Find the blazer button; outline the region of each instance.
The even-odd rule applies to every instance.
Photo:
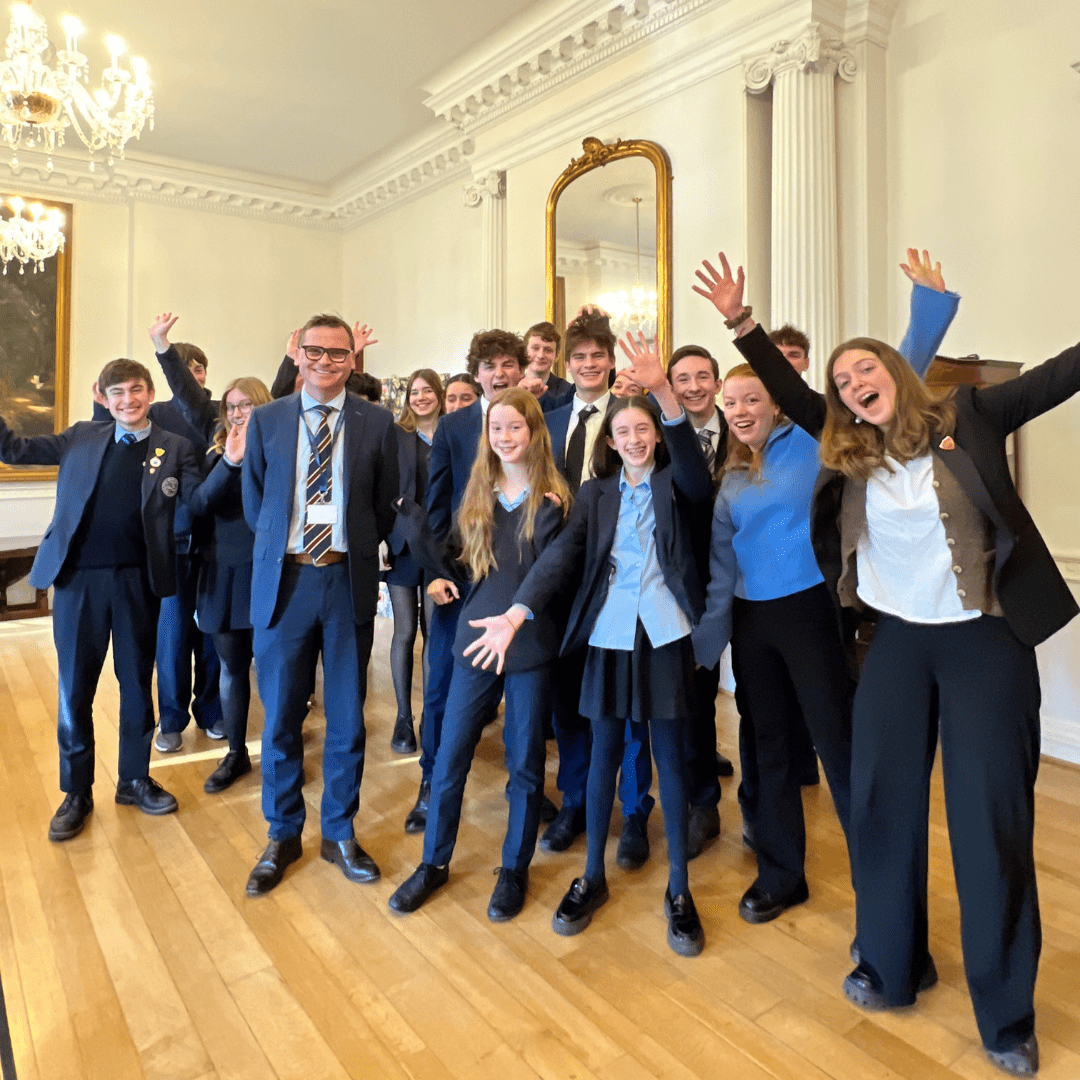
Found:
[[[936,489],[940,487],[940,482],[936,480],[932,480],[932,486]]]
[[[958,589],[957,591],[957,595],[962,598],[966,597],[966,592],[962,589]]]
[[[953,565],[952,569],[954,573],[959,574],[962,572],[962,568],[957,565]]]
[[[942,512],[938,515],[941,520],[948,520],[950,515],[946,512]]]
[[[955,541],[953,538],[949,537],[948,539],[947,537],[947,545],[951,547],[955,545]]]

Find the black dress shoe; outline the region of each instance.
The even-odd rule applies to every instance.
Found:
[[[410,913],[421,907],[434,892],[448,881],[449,874],[448,866],[437,867],[421,862],[413,873],[388,899],[389,908],[398,913]]]
[[[886,999],[881,981],[869,968],[860,963],[843,982],[843,992],[852,1003],[868,1011],[884,1011],[905,1006],[895,1006]],[[917,986],[917,993],[921,993],[933,987],[938,982],[938,974],[932,957],[928,957],[926,966]]]
[[[554,820],[558,813],[558,809],[550,798],[545,794],[542,798],[540,810],[540,818],[541,822],[547,824]]]
[[[775,919],[789,908],[807,901],[809,897],[807,885],[804,879],[792,890],[786,894],[778,896],[767,893],[760,889],[756,883],[749,888],[743,896],[739,905],[739,915],[746,921],[753,924],[765,923]]]
[[[287,867],[302,856],[302,838],[298,835],[280,841],[270,840],[249,877],[246,887],[246,894],[251,897],[256,897],[267,893],[279,884]]]
[[[411,754],[416,752],[417,746],[412,717],[403,717],[399,716],[396,720],[390,745],[393,752],[400,754]]]
[[[570,888],[561,901],[554,915],[552,924],[555,932],[563,936],[572,936],[584,930],[590,923],[593,913],[609,899],[609,893],[605,878],[598,882],[590,882],[585,876],[574,879]]]
[[[633,870],[640,869],[649,858],[650,848],[647,832],[647,824],[637,812],[623,818],[623,826],[617,850],[617,863],[622,869]]]
[[[321,842],[320,853],[322,859],[338,866],[349,881],[367,883],[379,880],[381,873],[375,862],[353,838],[342,841],[335,841],[323,838]]]
[[[547,851],[558,852],[567,850],[578,836],[585,832],[586,820],[584,807],[568,808],[564,806],[548,826],[540,840],[540,847]]]
[[[717,807],[713,806],[690,806],[688,816],[687,859],[693,859],[697,857],[703,852],[709,841],[719,836],[720,830],[720,819]]]
[[[73,838],[83,831],[87,819],[93,808],[93,795],[70,791],[66,796],[50,821],[48,835],[49,841],[62,842]]]
[[[419,790],[416,802],[405,819],[404,829],[408,833],[423,833],[426,827],[431,787],[429,781],[422,781]]]
[[[528,871],[518,871],[502,866],[495,871],[498,875],[498,880],[492,894],[487,912],[489,920],[493,922],[504,922],[513,919],[521,910],[524,904],[528,879]]]
[[[224,791],[243,775],[250,773],[252,768],[248,752],[246,746],[236,751],[229,750],[216,769],[207,779],[204,784],[204,792],[213,794]]]
[[[142,777],[134,780],[118,782],[114,801],[120,805],[134,805],[146,814],[155,816],[168,814],[176,811],[179,807],[176,798],[161,787],[156,781],[149,777]]]
[[[704,949],[704,931],[691,896],[688,892],[672,898],[669,888],[664,895],[664,913],[668,920],[667,940],[670,947],[679,955],[687,957],[698,956]]]
[[[731,778],[734,774],[733,762],[717,750],[716,755],[718,776],[722,778]]]
[[[1011,1075],[1019,1077],[1032,1077],[1037,1074],[1039,1067],[1039,1052],[1036,1037],[1033,1033],[1027,1040],[1009,1051],[994,1051],[984,1047],[988,1058],[996,1067]]]

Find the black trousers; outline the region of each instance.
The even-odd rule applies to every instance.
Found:
[[[220,659],[219,694],[230,750],[238,751],[245,747],[251,694],[250,673],[253,656],[253,629],[247,628],[220,631],[212,635],[215,651]]]
[[[927,838],[930,777],[940,733],[946,811],[961,915],[961,936],[967,980],[982,1041],[990,1050],[1010,1050],[1034,1033],[1033,994],[1041,942],[1033,849],[1034,793],[1040,750],[1040,685],[1034,649],[1019,642],[1003,618],[984,616],[969,622],[918,626],[890,616],[880,616],[855,696],[852,786],[852,856],[857,883],[857,932],[863,961],[879,978],[889,1003],[911,1004],[927,957]]]
[[[54,588],[53,627],[58,667],[58,737],[61,791],[90,793],[94,778],[95,752],[92,705],[111,637],[113,645],[113,663],[120,690],[118,779],[124,781],[147,777],[155,719],[151,688],[154,663],[159,600],[152,592],[145,566],[62,571]]]
[[[720,674],[720,664],[711,669],[700,667],[696,668],[694,676],[697,712],[693,719],[684,725],[683,731],[688,801],[692,807],[717,807],[721,797],[717,759],[716,704]]]
[[[817,748],[841,824],[847,834],[850,815],[851,713],[853,683],[848,674],[833,605],[824,583],[798,593],[768,601],[734,600],[732,646],[753,723],[755,755],[758,773],[758,796],[754,822],[759,888],[775,896],[792,892],[804,878],[805,832],[795,733],[804,716]]]

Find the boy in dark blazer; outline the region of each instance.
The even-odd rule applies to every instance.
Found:
[[[247,895],[258,896],[277,886],[289,864],[299,859],[305,818],[302,725],[316,659],[321,651],[325,681],[326,732],[324,741],[321,858],[339,866],[349,881],[377,881],[379,868],[355,839],[352,821],[358,809],[365,748],[364,704],[378,590],[378,546],[394,525],[393,499],[399,494],[396,450],[391,413],[345,391],[358,352],[371,338],[367,327],[352,329],[336,315],[316,315],[303,327],[298,348],[302,390],[252,411],[243,466],[243,512],[254,534],[251,604],[255,661],[265,714],[262,745],[263,811],[269,825],[269,843],[248,879]]]
[[[119,755],[116,803],[137,806],[147,814],[165,814],[177,810],[176,799],[148,776],[154,714],[151,690],[159,601],[177,590],[172,527],[178,499],[189,497],[202,478],[190,442],[155,425],[148,417],[155,390],[149,371],[136,361],[121,359],[106,365],[97,383],[113,419],[107,422],[79,422],[60,434],[20,438],[0,418],[0,459],[7,464],[59,465],[54,517],[41,543],[29,579],[36,589],[54,588],[53,628],[58,660],[60,785],[66,796],[49,825],[49,839],[64,842],[81,832],[93,807],[92,790],[95,760],[92,703],[111,637],[115,669],[120,686]]]

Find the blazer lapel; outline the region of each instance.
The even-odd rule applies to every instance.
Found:
[[[673,537],[673,493],[671,467],[653,471],[650,481],[652,489],[652,501],[655,520],[656,544],[658,554],[662,559],[662,554],[668,550],[667,541]]]
[[[597,505],[598,525],[598,540],[594,550],[598,552],[609,552],[613,547],[621,502],[621,494],[619,488],[619,479],[621,474],[618,473],[602,482],[603,488]]]
[[[340,437],[343,441],[342,482],[344,488],[342,503],[345,520],[348,521],[348,506],[351,487],[350,468],[351,462],[360,460],[359,449],[363,434],[364,414],[362,405],[347,394],[340,421],[345,427]]]
[[[158,426],[152,422],[150,428],[150,433],[146,441],[147,451],[145,457],[141,488],[141,505],[145,508],[161,478],[158,474],[160,466],[151,466],[151,458],[160,457],[163,466],[165,462],[165,456],[171,449],[164,441],[166,433]],[[165,453],[158,455],[157,449],[162,449]]]

